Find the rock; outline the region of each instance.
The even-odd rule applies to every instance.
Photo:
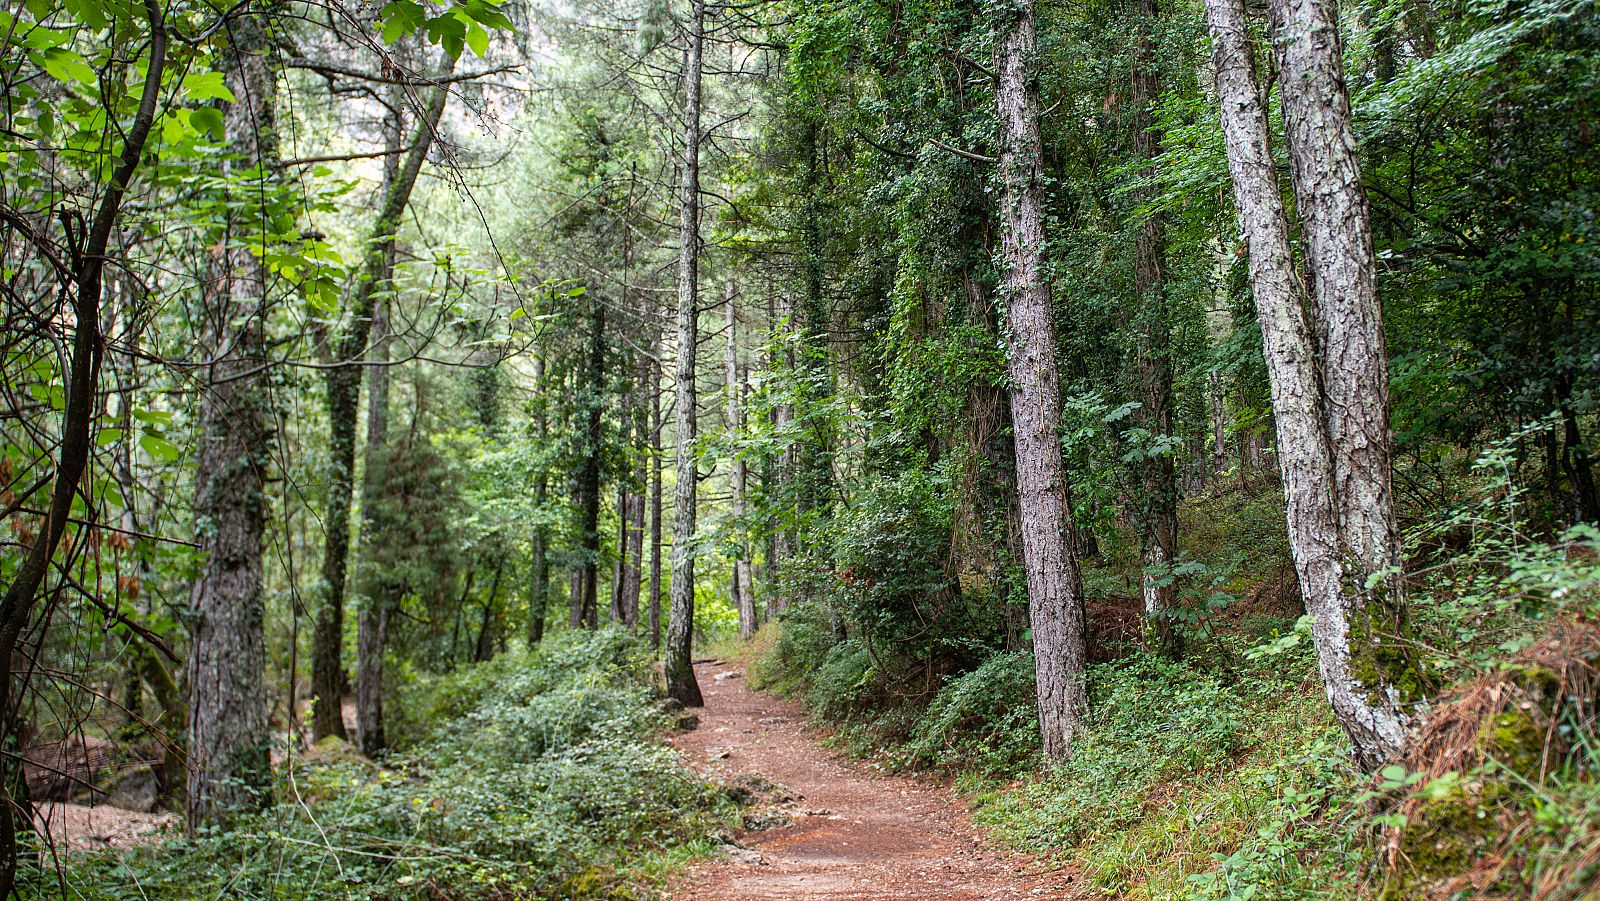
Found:
[[[682,714],[673,720],[673,729],[678,732],[687,732],[692,731],[698,728],[700,724],[698,716],[691,714]]]
[[[735,845],[729,847],[727,852],[729,860],[735,863],[746,865],[763,865],[765,861],[763,855],[755,849]]]
[[[730,757],[732,753],[731,749],[720,747],[712,747],[707,749],[707,755],[708,759],[713,760],[726,759]]]
[[[718,673],[713,676],[713,680],[716,682],[722,682],[738,678],[742,675],[737,671],[727,671],[729,672]]]
[[[771,809],[745,815],[742,821],[744,828],[749,831],[763,831],[771,829],[783,828],[793,825],[795,819],[787,812],[780,809]]]
[[[153,813],[158,809],[160,798],[160,788],[155,770],[150,767],[142,767],[126,774],[113,785],[107,799],[108,804],[122,809],[144,813]]]
[[[758,724],[763,725],[772,725],[790,722],[787,717],[779,716],[773,716],[771,717],[764,717],[757,720]]]

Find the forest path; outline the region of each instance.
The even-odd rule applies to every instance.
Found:
[[[992,899],[1060,899],[1078,896],[1080,887],[1068,871],[1052,871],[1033,857],[992,849],[967,817],[964,804],[950,789],[920,780],[885,775],[824,748],[805,728],[801,705],[748,689],[738,668],[715,661],[695,665],[705,703],[698,728],[672,739],[693,765],[712,778],[731,783],[752,773],[776,783],[795,798],[785,806],[794,819],[791,825],[736,834],[741,847],[727,858],[695,866],[674,895],[677,901],[865,901],[869,899],[930,899],[934,901],[988,901]]]

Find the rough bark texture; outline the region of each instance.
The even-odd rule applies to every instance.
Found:
[[[1397,756],[1406,734],[1405,704],[1416,691],[1416,659],[1404,646],[1408,633],[1398,530],[1394,519],[1388,402],[1388,372],[1368,204],[1357,161],[1357,147],[1343,74],[1337,11],[1328,0],[1271,0],[1268,5],[1288,149],[1307,261],[1312,274],[1311,327],[1321,353],[1322,409],[1329,439],[1347,621],[1349,653],[1355,660],[1355,693],[1366,693],[1354,738],[1360,755],[1369,765]]]
[[[1242,0],[1206,0],[1218,94],[1237,208],[1248,244],[1251,276],[1271,385],[1289,535],[1307,611],[1312,615],[1320,669],[1334,713],[1354,744],[1358,759],[1369,767],[1391,756],[1403,740],[1404,724],[1389,688],[1368,685],[1358,662],[1379,657],[1372,646],[1353,640],[1352,622],[1368,622],[1359,591],[1351,591],[1341,548],[1333,449],[1305,295],[1295,273],[1285,211],[1273,166],[1266,108],[1257,75]]]
[[[200,352],[213,363],[202,372],[194,508],[205,561],[191,591],[193,630],[189,661],[188,766],[185,814],[190,830],[261,806],[269,796],[270,769],[264,646],[263,539],[266,523],[265,469],[269,465],[272,418],[264,375],[267,272],[250,247],[270,225],[260,205],[269,186],[261,180],[275,155],[276,74],[266,56],[270,41],[265,20],[247,15],[234,23],[222,61],[225,83],[236,99],[224,110],[224,126],[232,158],[223,164],[225,173],[242,178],[232,189],[243,198],[214,259],[215,270],[204,310]]]
[[[686,706],[702,706],[702,697],[692,666],[695,561],[693,543],[696,526],[698,473],[695,455],[697,428],[696,366],[698,334],[699,170],[702,56],[704,39],[705,0],[693,0],[684,78],[684,128],[680,199],[675,392],[676,409],[675,488],[670,611],[666,640],[665,669],[668,695]]]
[[[317,740],[330,735],[347,738],[340,710],[345,681],[342,660],[345,592],[349,550],[356,430],[360,390],[365,367],[355,364],[366,352],[376,296],[392,274],[394,236],[434,137],[448,97],[446,88],[435,88],[412,138],[411,147],[388,189],[370,234],[369,244],[354,291],[352,322],[334,350],[334,363],[346,363],[326,369],[330,461],[324,527],[326,535],[322,571],[325,595],[314,628],[312,686],[314,711],[313,732]]]
[[[736,531],[739,535],[732,573],[732,595],[737,613],[741,637],[748,638],[754,634],[757,625],[748,546],[742,535],[746,509],[746,494],[748,479],[748,463],[740,456],[734,459],[732,466],[732,509]],[[742,430],[743,421],[741,411],[743,384],[738,358],[737,333],[736,286],[730,280],[726,287],[725,301],[727,350],[725,380],[727,396],[727,428],[732,435]]]
[[[1024,557],[1036,662],[1038,706],[1044,749],[1051,757],[1066,757],[1080,731],[1086,709],[1084,616],[1059,434],[1059,386],[1044,255],[1047,243],[1041,214],[1040,141],[1032,77],[1036,39],[1032,4],[1024,2],[1006,10],[998,24],[995,44],[996,102],[1000,128],[999,173],[1003,188],[1002,209],[1005,302],[1007,309],[1007,364],[1016,455]]]
[[[1164,438],[1172,434],[1173,375],[1171,357],[1171,330],[1165,286],[1166,227],[1161,213],[1152,214],[1141,223],[1136,240],[1134,279],[1137,308],[1136,368],[1143,398],[1135,421],[1153,437]],[[1176,605],[1177,589],[1174,579],[1160,575],[1176,560],[1178,529],[1174,452],[1145,457],[1141,474],[1142,490],[1137,515],[1141,540],[1142,592],[1149,631],[1156,646],[1175,652],[1177,639],[1170,613]],[[1135,109],[1133,142],[1136,155],[1151,170],[1160,151],[1161,136],[1156,126],[1153,106],[1161,93],[1153,33],[1161,12],[1157,0],[1133,0],[1131,13],[1143,19],[1143,32],[1136,43],[1129,101]],[[1135,193],[1136,202],[1144,204],[1153,199],[1154,188],[1143,188]]]
[[[660,399],[660,383],[661,369],[659,357],[653,357],[649,365],[649,386],[651,426],[649,472],[650,513],[648,607],[648,625],[652,651],[659,650],[661,642],[662,560],[663,514],[662,453],[662,413]],[[653,353],[659,353],[660,345],[658,340],[652,346]]]
[[[384,681],[384,657],[389,619],[394,600],[386,573],[372,573],[364,582],[364,595],[357,615],[357,655],[356,696],[357,742],[363,754],[374,758],[387,748],[383,719]],[[362,547],[375,540],[375,513],[382,500],[382,470],[387,444],[389,392],[389,368],[384,365],[376,365],[369,378],[368,417],[366,458],[367,463],[362,490]],[[387,319],[380,304],[372,326],[373,346],[369,358],[380,364],[387,361]]]

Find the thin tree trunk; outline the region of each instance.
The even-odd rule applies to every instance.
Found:
[[[667,629],[665,668],[668,695],[686,706],[702,706],[702,697],[692,666],[695,572],[693,540],[696,529],[698,470],[695,458],[697,423],[696,365],[698,336],[699,156],[701,137],[701,84],[706,0],[693,0],[684,78],[684,124],[677,280],[678,305],[677,316],[675,488],[670,615]]]
[[[1136,420],[1154,440],[1171,437],[1173,380],[1171,356],[1171,327],[1166,299],[1165,270],[1166,242],[1164,217],[1157,211],[1141,222],[1136,241],[1134,276],[1137,315],[1136,364],[1143,397]],[[1169,653],[1178,652],[1178,639],[1171,616],[1177,600],[1177,584],[1169,573],[1177,553],[1178,528],[1174,452],[1148,453],[1142,463],[1142,494],[1137,507],[1141,546],[1142,590],[1148,630],[1157,648]],[[1161,13],[1158,0],[1134,0],[1132,12],[1143,19],[1142,31],[1135,45],[1130,101],[1135,110],[1134,152],[1152,175],[1162,139],[1156,125],[1153,107],[1161,93],[1154,36]],[[1154,200],[1154,188],[1137,190],[1134,200],[1141,205]]]
[[[435,88],[410,143],[411,147],[388,190],[369,236],[369,244],[355,290],[352,323],[335,350],[334,362],[342,364],[326,370],[330,460],[330,468],[324,525],[326,536],[322,573],[326,598],[317,616],[313,639],[313,733],[317,741],[327,736],[347,737],[341,711],[345,680],[342,659],[346,581],[348,563],[357,417],[364,366],[354,365],[366,351],[376,297],[392,276],[395,234],[433,140],[448,97],[447,88]]]
[[[738,617],[740,636],[747,639],[753,636],[757,625],[747,542],[744,538],[748,476],[748,462],[736,452],[732,475],[732,510],[737,538],[735,559],[732,571],[732,597]],[[731,280],[726,284],[725,299],[726,329],[726,351],[727,427],[731,435],[737,435],[742,428],[741,400],[743,386],[738,359],[737,334],[736,287]]]
[[[357,616],[357,661],[356,692],[357,742],[363,754],[375,758],[387,748],[383,721],[384,661],[388,625],[392,603],[390,577],[387,573],[372,573],[363,581],[364,595]],[[371,357],[377,364],[370,375],[366,457],[367,466],[362,487],[361,546],[364,552],[377,539],[374,522],[378,505],[383,503],[381,481],[386,452],[390,377],[386,362],[388,358],[386,304],[380,304],[375,311]],[[398,144],[398,128],[391,133],[393,144]]]
[[[661,372],[659,357],[654,357],[650,363],[649,389],[651,402],[650,475],[650,552],[648,598],[648,614],[651,651],[658,651],[661,647],[663,503],[663,484],[662,475],[663,461],[662,432],[663,418],[660,400],[660,380]],[[661,344],[658,340],[653,346],[653,353],[659,353]]]
[[[1044,749],[1050,757],[1065,758],[1081,730],[1086,709],[1084,616],[1065,473],[1059,438],[1060,408],[1058,376],[1044,256],[1046,245],[1041,209],[1040,145],[1032,67],[1037,53],[1032,3],[1024,1],[1005,10],[997,27],[995,50],[996,104],[1000,127],[999,173],[1003,186],[1002,213],[1009,378],[1023,544],[1036,667],[1038,707]]]
[[[271,225],[266,194],[276,187],[269,181],[250,182],[215,259],[201,342],[202,355],[211,360],[200,395],[199,446],[195,476],[195,511],[206,559],[190,593],[194,627],[189,663],[188,769],[185,812],[190,831],[206,823],[224,823],[234,814],[258,808],[268,799],[271,774],[265,679],[263,548],[267,511],[265,471],[271,456],[271,415],[265,375],[260,371],[266,359],[267,271],[250,248]],[[223,54],[224,82],[236,99],[224,111],[224,131],[235,159],[222,165],[266,173],[276,155],[276,74],[268,59],[269,23],[256,15],[242,17],[230,28],[231,45]]]
[[[547,532],[543,513],[548,493],[548,474],[542,466],[536,475],[534,488],[535,508],[538,512],[532,545],[532,582],[530,594],[528,645],[530,651],[541,642],[544,635],[549,595],[549,560]],[[535,440],[541,448],[547,443],[547,389],[544,358],[540,356],[534,360],[534,378],[538,394],[535,421]]]
[[[1362,661],[1381,662],[1370,625],[1352,630],[1352,622],[1370,623],[1370,611],[1388,603],[1362,604],[1363,589],[1347,592],[1344,583],[1360,585],[1360,577],[1345,570],[1347,549],[1342,546],[1331,432],[1325,417],[1327,399],[1319,375],[1312,324],[1294,269],[1286,215],[1273,165],[1266,106],[1258,78],[1242,0],[1207,0],[1218,94],[1236,203],[1249,248],[1249,262],[1271,386],[1290,541],[1307,610],[1312,615],[1320,668],[1333,711],[1354,744],[1358,760],[1371,767],[1393,755],[1404,739],[1404,719],[1399,713],[1393,687],[1384,683],[1383,666],[1364,666]],[[1374,399],[1354,396],[1364,406]],[[1344,440],[1351,440],[1348,429],[1340,430]]]
[[[582,547],[580,598],[580,623],[590,628],[598,627],[598,571],[600,551],[599,514],[601,499],[601,458],[604,438],[603,399],[606,393],[605,378],[605,333],[606,325],[605,304],[594,301],[591,314],[589,358],[586,377],[586,389],[583,394],[585,409],[585,455],[579,483]]]
[[[649,440],[646,421],[637,408],[637,401],[653,390],[651,362],[642,354],[637,362],[637,384],[633,393],[637,399],[630,409],[629,422],[637,447],[633,477],[634,490],[628,490],[623,511],[624,523],[623,533],[624,555],[626,562],[620,582],[624,623],[632,630],[637,627],[639,618],[639,602],[643,579],[644,540],[648,475],[646,450]]]

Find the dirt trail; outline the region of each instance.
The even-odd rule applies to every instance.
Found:
[[[705,700],[700,727],[673,740],[695,765],[712,777],[729,782],[744,774],[759,774],[797,796],[789,809],[793,825],[737,834],[742,852],[695,867],[675,894],[676,901],[864,901],[868,899],[925,899],[945,901],[1076,897],[1079,887],[1067,871],[1051,871],[1032,858],[990,849],[965,814],[964,805],[948,789],[913,779],[887,776],[823,748],[804,728],[800,705],[749,690],[737,668],[714,663],[695,666]]]

